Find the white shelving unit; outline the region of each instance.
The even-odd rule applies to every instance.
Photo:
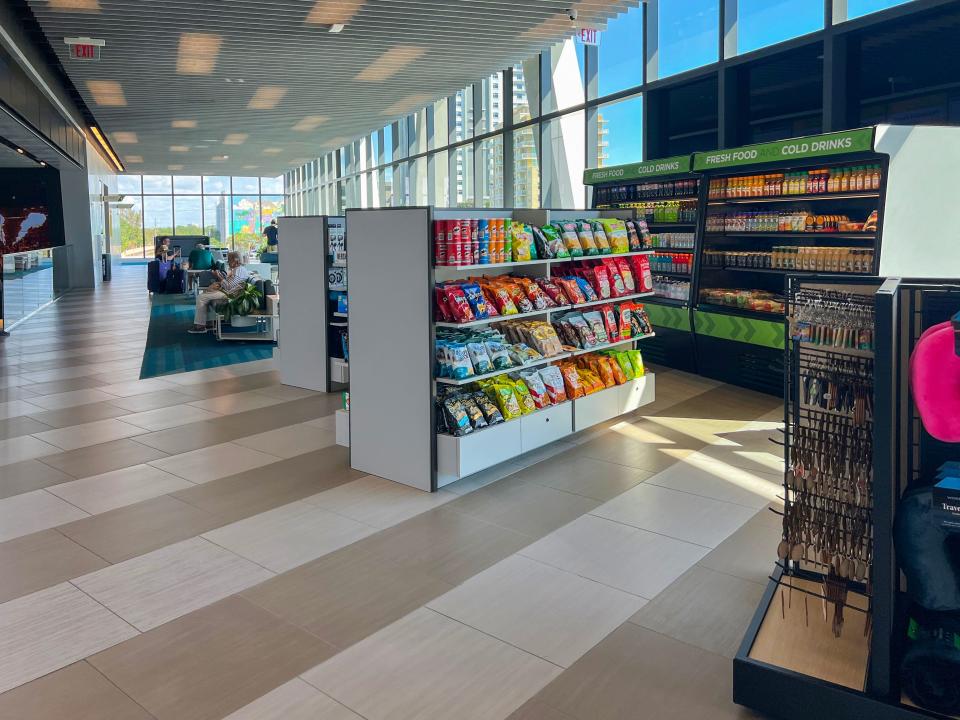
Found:
[[[655,377],[651,374],[582,398],[574,399],[462,437],[436,433],[435,401],[439,387],[466,385],[483,378],[536,367],[584,353],[629,345],[650,336],[637,337],[582,350],[570,351],[518,367],[459,380],[433,377],[436,329],[475,327],[638,299],[654,293],[637,293],[599,301],[464,323],[433,322],[434,283],[476,275],[517,274],[532,277],[550,277],[552,267],[574,261],[653,253],[647,250],[610,256],[459,266],[433,266],[433,220],[508,217],[541,226],[558,220],[607,217],[632,218],[632,210],[488,210],[413,208],[384,209],[347,211],[347,223],[350,233],[350,261],[347,271],[350,290],[351,364],[352,387],[349,420],[351,468],[430,491],[583,430],[631,412],[655,399]]]

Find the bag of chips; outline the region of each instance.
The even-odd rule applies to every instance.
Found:
[[[558,404],[567,400],[563,375],[560,368],[554,365],[549,365],[537,371],[545,387],[549,399],[552,404]]]
[[[443,287],[443,291],[446,302],[454,322],[462,323],[474,321],[475,317],[472,309],[461,286],[457,285],[447,285]]]
[[[569,304],[569,301],[561,288],[551,280],[539,277],[536,281],[538,285],[551,300],[555,306],[559,306]]]
[[[633,304],[628,302],[622,302],[616,309],[619,339],[627,339],[633,336],[631,317]]]
[[[636,378],[632,362],[626,351],[614,352],[612,356],[624,374],[627,380],[632,380]]]
[[[572,313],[564,317],[564,321],[569,322],[576,332],[578,340],[578,347],[586,349],[596,346],[598,341],[590,325],[584,317],[584,316],[578,313]]]
[[[586,296],[576,278],[572,277],[566,277],[564,278],[556,278],[556,284],[560,286],[567,299],[567,304],[577,305],[587,302]]]
[[[512,238],[513,260],[515,262],[528,261],[536,258],[532,235],[529,226],[519,221],[513,221],[511,224]]]
[[[550,253],[549,257],[556,259],[562,259],[569,258],[570,254],[559,231],[555,225],[547,225],[539,229],[546,251]]]
[[[521,379],[525,384],[534,403],[536,408],[539,409],[549,406],[551,403],[546,387],[540,375],[537,371],[528,371],[520,375]]]
[[[634,376],[636,379],[645,375],[645,370],[641,352],[642,351],[633,349],[626,351],[634,371]]]
[[[623,277],[621,276],[617,262],[612,258],[606,258],[602,261],[610,281],[611,296],[618,297],[625,295],[627,291]]]
[[[600,309],[603,319],[605,328],[609,342],[613,343],[617,342],[621,339],[620,335],[618,322],[613,305],[603,305]]]
[[[625,288],[626,294],[633,294],[637,292],[635,280],[627,258],[621,258],[623,257],[614,259]]]
[[[499,382],[486,386],[484,390],[500,411],[505,421],[508,421],[519,417],[523,414],[516,396],[513,385]]]
[[[600,299],[595,290],[587,278],[578,275],[573,278],[577,283],[585,299],[584,302],[594,302]]]
[[[640,305],[634,304],[631,308],[631,324],[634,337],[635,336],[649,335],[654,331],[645,310]]]
[[[484,286],[485,293],[492,301],[493,306],[497,309],[499,315],[509,315],[518,314],[518,310],[512,299],[507,289],[501,285],[489,283]]]
[[[577,225],[573,222],[567,221],[553,225],[558,231],[570,257],[579,257],[583,256],[584,252],[577,233]]]
[[[488,424],[482,411],[477,404],[474,398],[469,395],[464,395],[462,402],[463,406],[470,420],[471,424],[474,430],[485,428]]]
[[[521,286],[515,282],[506,282],[501,285],[508,293],[514,304],[521,313],[527,313],[534,312],[534,305],[527,296]]]
[[[485,345],[481,342],[468,342],[466,346],[471,361],[476,374],[486,374],[494,369]]]
[[[601,266],[597,266],[583,270],[583,276],[589,283],[596,294],[596,300],[602,300],[611,298],[611,286],[610,279],[605,267]]]
[[[606,388],[598,376],[591,370],[585,369],[581,369],[578,371],[581,384],[585,394],[592,394]]]
[[[630,250],[626,227],[624,221],[616,218],[602,218],[598,221],[603,227],[612,252],[615,254],[628,252]]]
[[[596,344],[605,344],[609,342],[602,313],[598,311],[591,311],[583,314],[583,319],[588,323],[593,334],[596,339]]]
[[[489,318],[487,304],[482,291],[479,285],[474,283],[469,283],[461,286],[468,302],[474,314],[475,319],[480,320]]]
[[[481,389],[472,393],[470,397],[472,397],[483,414],[485,419],[490,426],[504,422],[503,416],[498,408]]]
[[[595,242],[599,252],[602,255],[611,253],[611,246],[608,238],[606,234],[605,229],[601,223],[597,221],[590,221],[590,226],[593,233]]]
[[[554,307],[557,305],[532,278],[518,278],[517,282],[522,288],[524,292],[536,310],[542,310]]]
[[[614,381],[617,385],[621,385],[627,382],[627,378],[625,373],[621,366],[615,357],[608,356],[604,356],[605,361],[606,360],[614,379]]]
[[[644,244],[634,221],[632,220],[625,220],[625,226],[628,242],[628,248],[629,252],[635,252],[644,249]]]
[[[475,373],[466,345],[461,343],[449,343],[447,346],[451,377],[460,380],[473,376]]]
[[[543,356],[538,352],[524,343],[518,343],[508,347],[509,354],[514,363],[521,366],[542,359]]]
[[[500,340],[487,340],[485,343],[488,355],[495,370],[505,370],[513,367],[513,362],[506,346]]]
[[[651,292],[653,289],[653,283],[649,260],[646,255],[631,256],[634,273],[634,278],[637,285],[637,292]]]
[[[564,363],[560,368],[564,383],[566,395],[569,399],[573,399],[583,397],[585,393],[580,380],[580,375],[576,366],[571,363]]]
[[[599,254],[595,239],[589,221],[581,220],[575,223],[577,235],[582,249],[585,256],[590,256]]]
[[[514,392],[520,406],[522,414],[529,414],[537,409],[534,401],[528,387],[523,379],[517,379],[513,381]]]
[[[554,328],[547,322],[539,321],[530,324],[530,341],[534,348],[544,357],[549,357],[557,355],[562,352],[562,346],[559,338]]]
[[[614,363],[606,356],[598,356],[596,371],[605,387],[612,387],[618,384],[613,367]]]
[[[436,285],[435,290],[436,320],[440,322],[453,322],[453,316],[449,308],[444,290],[442,285]]]
[[[459,437],[472,433],[474,428],[471,423],[470,418],[459,395],[451,395],[442,400],[442,405],[448,430],[453,435]]]

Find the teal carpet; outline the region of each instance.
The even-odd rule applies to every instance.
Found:
[[[181,295],[153,295],[151,315],[143,361],[140,374],[141,379],[265,359],[272,357],[274,343],[251,341],[230,341],[218,342],[213,332],[193,335],[186,331],[192,326],[195,306],[192,297]]]

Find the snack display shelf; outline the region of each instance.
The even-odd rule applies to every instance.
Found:
[[[717,199],[708,200],[708,205],[743,204],[779,202],[787,202],[859,199],[868,198],[879,198],[879,191],[868,191],[870,192],[827,193],[794,195]]]
[[[567,358],[580,353],[567,352],[563,352],[551,356],[545,357],[535,361],[521,365],[518,365],[460,379],[448,378],[436,378],[436,383],[459,386],[513,372],[520,371],[549,364],[558,360]]]
[[[331,314],[335,317],[343,318],[347,318],[349,314],[345,313],[337,312],[336,311]]]
[[[725,305],[720,305],[708,303],[700,303],[696,309],[706,312],[710,312],[750,318],[768,320],[774,322],[783,322],[785,317],[783,313],[772,313]]]
[[[767,231],[730,232],[716,231],[709,231],[704,234],[709,237],[752,238],[777,240],[782,239],[820,239],[825,238],[849,240],[860,240],[873,241],[877,238],[875,233],[868,233],[856,232],[852,233],[838,232],[789,232]]]
[[[697,224],[696,222],[646,222],[648,229],[657,228],[695,228]]]
[[[438,265],[434,266],[435,271],[465,271],[486,270],[554,264],[568,263],[573,261],[592,260],[640,255],[652,254],[655,249],[644,249],[644,250],[621,253],[610,253],[599,255],[544,259],[499,263],[474,264],[466,265]]]
[[[458,323],[438,321],[433,324],[437,327],[446,328],[463,328],[546,315],[559,312],[563,312],[601,305],[653,296],[656,293],[652,292],[637,293],[571,305],[564,305],[530,312],[507,315],[500,315],[480,320],[476,320],[465,323]]]
[[[655,333],[650,333],[633,337],[613,342],[601,344],[587,348],[578,349],[570,352],[570,355],[577,356],[589,353],[601,351],[648,338],[655,337]]]
[[[703,271],[721,271],[740,272],[785,275],[789,274],[801,276],[828,275],[834,276],[839,275],[857,277],[869,276],[871,273],[856,273],[833,271],[815,271],[771,268],[755,268],[731,266],[704,266]]]
[[[693,276],[691,272],[686,272],[666,271],[652,270],[651,275],[655,277],[659,276],[671,278],[685,279],[689,279]]]
[[[344,321],[332,321],[328,324],[332,327],[348,327],[348,323],[345,319]]]
[[[685,307],[689,305],[689,299],[680,299],[663,296],[654,296],[646,301],[653,304],[659,304],[676,307]]]

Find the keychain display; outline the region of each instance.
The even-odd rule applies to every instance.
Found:
[[[817,357],[801,363],[799,378],[801,407],[818,409],[850,418],[856,427],[862,427],[873,419],[873,359],[859,358],[843,359],[832,357]]]
[[[799,342],[828,348],[851,349],[870,351],[874,350],[874,335],[875,313],[872,298],[855,294],[815,289],[805,289],[797,293],[791,305],[792,313],[790,330],[792,339]]]

